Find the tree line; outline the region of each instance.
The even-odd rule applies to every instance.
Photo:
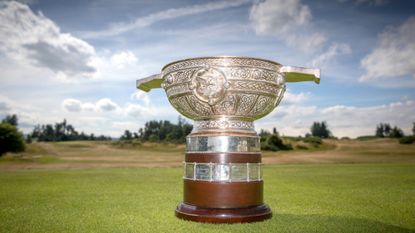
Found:
[[[83,132],[79,133],[75,128],[64,119],[63,121],[54,124],[38,125],[35,126],[32,132],[28,133],[25,138],[22,132],[18,131],[18,119],[17,115],[13,114],[14,115],[8,115],[1,121],[0,126],[0,156],[7,152],[19,152],[24,151],[26,147],[25,143],[30,143],[33,141],[43,141],[47,142],[54,141],[64,141],[87,140],[112,140],[111,137],[102,135],[96,136],[93,133],[88,135]]]
[[[23,133],[18,131],[18,117],[14,114],[8,115],[0,122],[0,156],[6,152],[17,152],[25,150],[25,140],[28,144],[33,141],[63,141],[86,140],[112,140],[112,137],[101,135],[97,136],[93,133],[89,134],[75,130],[74,126],[70,124],[65,120],[54,124],[36,125],[33,130],[24,137]],[[140,128],[136,131],[125,130],[123,134],[120,138],[121,141],[137,140],[142,141],[180,143],[184,143],[187,135],[192,131],[193,126],[185,121],[183,118],[179,117],[177,125],[166,120],[162,121],[149,121],[145,123],[143,128]],[[400,143],[405,144],[415,143],[415,123],[414,121],[412,131],[413,135],[409,136],[405,136],[403,130],[396,126],[392,127],[387,123],[379,123],[376,127],[374,138],[400,138]],[[259,134],[261,141],[261,148],[264,150],[289,150],[293,147],[284,141],[274,127],[272,133],[262,129]],[[305,142],[316,144],[321,144],[321,139],[334,137],[326,122],[313,122],[310,128],[310,133],[307,133],[304,138],[298,137]]]
[[[401,138],[405,136],[402,130],[398,127],[397,126],[391,127],[390,124],[386,123],[381,123],[376,126],[375,136],[378,137],[380,137]],[[415,123],[414,121],[413,132],[415,135]]]
[[[192,131],[193,127],[192,125],[186,122],[186,120],[179,116],[177,125],[166,120],[161,121],[157,121],[153,120],[145,123],[144,127],[138,129],[138,131],[134,132],[127,130],[124,131],[123,135],[121,135],[120,140],[135,140],[155,142],[184,143],[188,134]]]
[[[79,132],[75,130],[75,128],[64,119],[62,122],[54,123],[56,124],[36,125],[33,130],[33,131],[26,136],[26,141],[31,142],[32,140],[49,142],[52,141],[66,141],[89,140],[93,140],[91,141],[98,140],[102,141],[105,140],[112,140],[112,138],[108,136],[102,135],[97,136],[93,133],[89,134],[85,134],[84,132]]]

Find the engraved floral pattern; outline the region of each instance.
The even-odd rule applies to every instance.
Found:
[[[211,66],[227,66],[230,64],[233,66],[251,67],[253,68],[273,70],[279,70],[281,65],[269,61],[258,59],[247,58],[239,57],[219,57],[217,58],[202,58],[190,59],[176,62],[168,65],[164,67],[162,71],[164,74],[186,68],[195,67],[202,67],[208,64]]]
[[[195,121],[194,124],[194,128],[193,130],[194,132],[207,130],[212,129],[218,129],[231,130],[229,129],[248,131],[252,131],[254,130],[254,126],[253,122],[247,121],[243,121],[223,120],[206,120],[204,121]]]
[[[255,103],[258,96],[253,94],[243,94],[245,95],[240,95],[240,102],[236,115],[243,115],[250,111],[253,107]]]
[[[185,116],[195,120],[210,119],[221,117],[236,118],[251,121],[264,116],[273,110],[280,102],[285,90],[284,75],[278,72],[280,65],[260,59],[236,58],[222,57],[220,58],[207,58],[191,59],[177,62],[166,66],[162,71],[163,79],[163,86],[170,101],[175,108]]]
[[[225,100],[218,104],[212,107],[215,114],[218,115],[224,114],[229,115],[234,115],[237,107],[236,103],[236,99],[235,95],[228,95]]]

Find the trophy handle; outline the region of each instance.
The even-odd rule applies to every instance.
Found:
[[[137,80],[136,83],[137,88],[143,91],[148,92],[152,89],[157,88],[161,88],[162,78],[160,74],[156,74],[154,75],[148,76],[148,77]]]
[[[296,82],[309,81],[313,81],[317,84],[321,83],[320,82],[320,69],[313,69],[300,67],[284,66],[280,68],[280,72],[284,73],[286,83],[287,82]]]

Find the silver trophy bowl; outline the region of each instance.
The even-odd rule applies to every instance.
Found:
[[[311,81],[319,83],[320,77],[319,70],[285,66],[273,61],[255,58],[243,57],[217,56],[219,57],[204,57],[181,60],[170,63],[163,67],[161,73],[137,81],[137,87],[142,90],[147,91],[153,88],[161,87],[165,89],[169,101],[176,110],[186,117],[197,121],[202,120],[221,119],[238,120],[251,122],[268,114],[280,103],[286,88],[286,82]]]
[[[204,57],[181,60],[168,64],[162,68],[161,73],[137,81],[137,88],[147,92],[153,88],[164,88],[169,101],[176,110],[187,117],[194,120],[194,126],[192,132],[186,137],[186,149],[183,180],[184,186],[184,201],[176,208],[176,216],[183,219],[202,222],[228,223],[261,221],[272,217],[271,209],[263,202],[263,186],[261,166],[260,139],[254,128],[254,121],[270,113],[280,102],[284,94],[287,82],[312,81],[319,83],[320,79],[320,70],[296,67],[284,66],[276,62],[255,58],[221,56],[217,57]]]

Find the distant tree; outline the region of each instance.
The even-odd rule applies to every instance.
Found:
[[[144,128],[139,128],[138,133],[134,133],[133,136],[138,138],[143,141],[154,141],[152,142],[158,141],[178,143],[182,143],[186,141],[186,136],[192,131],[193,127],[192,125],[187,123],[183,118],[179,116],[177,125],[166,120],[162,121],[149,121],[145,123]]]
[[[270,150],[291,150],[292,148],[293,147],[289,144],[284,144],[283,140],[277,135],[279,134],[272,134],[274,135],[270,135],[267,140],[267,144],[273,149]]]
[[[45,127],[45,131],[44,129],[45,135],[44,134],[45,141],[57,141],[57,140],[53,126],[54,125],[48,124]]]
[[[415,122],[413,122],[412,134],[415,136]]]
[[[139,138],[143,138],[144,132],[142,128],[141,128],[138,130],[138,134]]]
[[[129,130],[125,130],[124,133],[120,138],[120,140],[130,140],[134,137],[132,137],[132,134]]]
[[[62,141],[85,140],[111,140],[111,137],[103,136],[105,135],[95,136],[94,134],[86,135],[83,131],[79,134],[71,124],[69,124],[65,118],[62,122],[54,123],[56,124],[37,125],[29,135],[31,140],[34,139],[38,141]]]
[[[259,136],[260,136],[261,148],[263,150],[279,151],[280,150],[291,150],[292,148],[291,144],[284,144],[284,143],[278,132],[276,128],[274,127],[272,132],[274,132],[272,134],[265,130],[261,130]]]
[[[394,126],[391,130],[390,135],[389,133],[389,137],[394,138],[402,138],[404,135],[403,131],[399,128],[396,126]]]
[[[186,140],[186,136],[191,133],[192,129],[193,131],[193,126],[190,124],[186,122],[181,126],[182,132],[182,137],[180,139],[181,142],[185,142]]]
[[[270,135],[272,134],[268,131],[263,129],[261,129],[259,134],[257,134],[261,137],[265,137],[269,135]]]
[[[32,143],[32,137],[30,135],[26,135],[25,140],[25,142],[29,144]]]
[[[328,138],[332,136],[327,124],[324,120],[323,122],[314,122],[310,129],[312,137],[313,136],[323,138]]]
[[[16,127],[18,126],[18,118],[16,114],[11,114],[13,115],[8,115],[0,122],[3,123],[8,123]]]
[[[389,137],[391,135],[392,129],[390,125],[391,124],[386,124],[388,123],[384,124],[383,128],[384,132],[384,136],[387,137]]]
[[[1,120],[1,123],[7,123],[16,127],[18,126],[18,118],[16,114],[11,114],[13,115],[6,115],[6,117]]]
[[[83,132],[81,132],[79,136],[79,140],[88,140],[88,136]]]
[[[155,142],[159,141],[159,137],[155,134],[151,134],[149,137],[149,141],[151,142]]]
[[[132,137],[134,138],[132,139],[139,139],[139,134],[135,132],[134,132]]]
[[[389,125],[391,124],[385,123],[379,123],[381,124],[377,125],[376,129],[375,136],[380,137],[389,137],[391,133],[392,129],[393,128]]]
[[[396,138],[400,138],[404,136],[404,134],[402,130],[399,127],[395,126],[392,128],[389,123],[381,123],[376,126],[375,136],[378,137],[385,137]]]
[[[16,126],[13,125],[9,123],[0,123],[0,156],[7,152],[17,152],[24,151],[25,149],[24,136],[17,130]]]
[[[380,123],[380,124],[376,126],[375,136],[378,137],[384,137],[384,128],[383,123]]]

